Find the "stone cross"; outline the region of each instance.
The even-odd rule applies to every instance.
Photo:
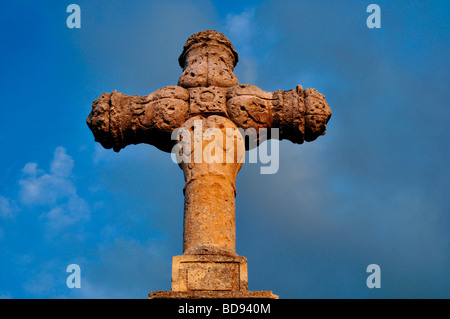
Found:
[[[209,30],[194,34],[188,38],[178,62],[183,69],[177,85],[165,87],[145,96],[131,96],[116,92],[103,94],[93,103],[92,110],[87,119],[87,124],[94,134],[95,140],[108,149],[112,148],[117,152],[129,144],[145,143],[153,145],[164,152],[171,152],[180,138],[172,139],[172,133],[181,127],[194,134],[191,146],[195,144],[195,124],[200,122],[202,134],[210,128],[219,129],[227,139],[231,129],[253,129],[256,134],[253,138],[259,139],[262,129],[275,128],[279,130],[278,139],[286,139],[298,144],[315,140],[319,136],[325,134],[326,125],[331,115],[331,111],[323,96],[314,89],[303,89],[299,84],[294,90],[267,92],[248,84],[240,85],[233,71],[238,61],[238,55],[230,41],[222,33]],[[172,268],[172,290],[151,292],[148,298],[278,298],[270,291],[248,291],[247,259],[235,253],[235,182],[246,149],[250,147],[241,134],[233,134],[233,146],[238,146],[232,160],[224,163],[208,161],[179,162],[185,177],[184,193],[185,197],[184,214],[183,255],[173,257]],[[223,142],[218,139],[211,142],[223,152],[227,150]],[[200,135],[200,150],[204,150],[210,139]],[[180,154],[198,151],[193,149],[180,150]]]

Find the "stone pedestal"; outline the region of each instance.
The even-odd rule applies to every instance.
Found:
[[[247,266],[247,261],[245,257],[235,256],[205,255],[182,255],[173,257],[172,270],[172,291],[204,291],[208,290],[215,291],[246,291],[248,287]]]
[[[279,299],[270,291],[248,291],[247,262],[246,258],[241,256],[199,255],[181,255],[173,257],[172,270],[172,291],[158,291],[149,293],[149,299],[199,299],[206,298],[210,299],[247,298]]]

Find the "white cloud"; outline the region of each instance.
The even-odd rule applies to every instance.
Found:
[[[37,168],[37,163],[27,163],[22,170],[25,177],[19,180],[20,190],[20,203],[26,205],[37,205],[54,204],[60,199],[69,197],[76,194],[76,189],[69,176],[73,167],[73,161],[70,156],[65,153],[65,149],[59,146],[55,151],[53,160],[51,164],[51,173],[49,174]]]
[[[225,21],[225,34],[232,42],[239,55],[239,66],[236,70],[236,73],[241,83],[247,83],[254,84],[257,80],[257,72],[258,66],[255,61],[256,55],[260,53],[255,45],[255,39],[263,37],[266,42],[267,36],[266,32],[262,33],[260,26],[256,18],[255,8],[248,8],[238,14],[227,14]]]
[[[61,230],[66,227],[74,224],[81,221],[85,220],[89,220],[90,214],[89,206],[85,200],[75,195],[68,199],[67,203],[62,204],[53,208],[48,212],[41,215],[40,218],[46,220],[48,226],[53,230],[57,231]]]
[[[64,178],[65,178],[69,177],[72,171],[74,164],[74,162],[72,158],[68,155],[66,153],[65,149],[62,147],[57,147],[54,153],[54,159],[52,163],[51,164],[51,172],[54,176],[58,176]]]
[[[4,197],[0,195],[0,217],[3,218],[7,218],[11,217],[13,213],[13,209],[12,207],[9,199]]]
[[[39,216],[43,220],[50,229],[57,232],[77,222],[89,220],[90,212],[89,206],[87,202],[77,194],[77,190],[71,178],[74,162],[71,156],[67,154],[63,147],[56,147],[53,159],[50,165],[50,173],[47,173],[43,170],[38,169],[38,164],[30,162],[26,164],[22,170],[23,174],[23,178],[19,180],[20,189],[19,194],[19,199],[21,204],[27,207],[42,206],[49,210]]]
[[[253,34],[254,36],[255,27],[254,23],[255,19],[255,9],[247,9],[241,13],[236,15],[232,14],[228,14],[226,18],[226,28],[228,36],[231,40],[235,46],[239,47],[240,51],[243,53],[248,53],[251,49],[250,45]]]

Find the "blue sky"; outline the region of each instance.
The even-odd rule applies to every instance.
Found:
[[[449,34],[450,8],[448,1],[376,1],[381,9],[381,30],[366,27],[368,1],[159,1],[2,1],[0,5],[2,49],[1,55],[0,180],[0,298],[145,298],[150,291],[170,289],[171,257],[182,253],[183,173],[168,155],[149,145],[130,146],[118,153],[100,148],[85,122],[93,101],[104,92],[146,95],[164,86],[176,84],[181,71],[176,61],[188,36],[210,28],[224,33],[233,43],[241,58],[234,71],[241,83],[251,83],[267,91],[312,87],[324,94],[333,112],[326,135],[309,144],[297,145],[284,141],[280,143],[280,170],[274,175],[259,175],[259,164],[245,164],[237,178],[237,253],[248,258],[249,290],[272,290],[282,298],[450,298],[450,259],[449,142]],[[66,7],[73,2],[81,6],[82,29],[68,29]],[[66,267],[73,262],[81,266],[81,289],[68,289]],[[375,263],[381,267],[381,289],[368,289],[366,267]]]

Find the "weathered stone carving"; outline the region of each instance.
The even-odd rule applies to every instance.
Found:
[[[224,139],[230,137],[228,129],[254,129],[256,140],[261,129],[279,128],[279,139],[286,139],[299,144],[312,141],[325,133],[331,111],[323,95],[313,89],[304,89],[299,85],[294,89],[286,91],[266,92],[253,85],[240,85],[233,71],[238,61],[238,55],[230,41],[221,33],[209,30],[197,33],[188,38],[178,62],[183,69],[177,85],[165,87],[146,96],[130,96],[116,92],[102,94],[94,103],[87,122],[96,140],[108,149],[113,148],[116,152],[130,144],[145,143],[153,145],[166,152],[170,152],[178,141],[171,138],[172,131],[180,127],[192,132],[196,123],[201,123],[203,132],[209,128],[219,128]],[[232,135],[234,145],[240,145],[233,161],[218,163],[204,158],[201,162],[180,162],[186,181],[184,189],[185,199],[183,247],[183,255],[174,257],[172,269],[172,292],[151,292],[149,298],[277,298],[270,292],[247,292],[247,262],[245,258],[237,255],[235,249],[235,179],[242,165],[243,150],[253,144],[246,144],[241,134]],[[227,153],[224,141],[214,140],[213,144],[219,152]],[[212,141],[202,138],[201,151]]]

